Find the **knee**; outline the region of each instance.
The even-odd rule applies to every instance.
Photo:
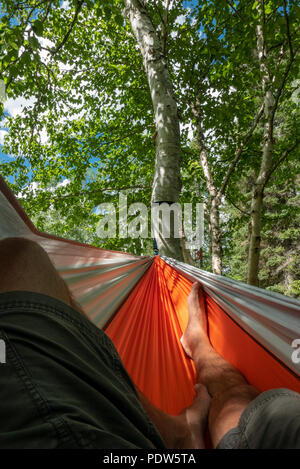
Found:
[[[45,252],[39,245],[39,244],[32,240],[20,237],[10,237],[0,240],[0,253],[1,263],[3,267],[11,266],[16,263],[19,263],[28,259],[37,259],[41,253]]]
[[[0,292],[24,290],[38,293],[42,293],[62,300],[68,303],[69,299],[69,292],[64,282],[58,274],[46,251],[37,243],[29,239],[16,237],[12,238],[6,238],[0,241]]]
[[[17,252],[24,252],[35,249],[41,249],[38,243],[29,239],[21,237],[8,237],[10,238],[5,238],[1,240],[0,241],[0,248],[2,251],[7,250],[11,251],[12,253]]]
[[[247,384],[236,384],[231,386],[230,385],[226,391],[225,389],[223,395],[219,397],[228,404],[242,404],[242,405],[250,403],[253,400],[259,395],[259,391],[251,385]]]

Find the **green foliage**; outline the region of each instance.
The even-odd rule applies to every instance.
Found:
[[[289,174],[290,180],[277,186],[277,180],[267,188],[265,199],[265,210],[262,222],[262,237],[261,242],[262,246],[260,262],[259,277],[260,287],[291,296],[299,297],[300,252],[299,248],[300,232],[300,199],[297,190],[299,183],[299,161],[296,165],[293,178],[291,175],[291,162],[286,162],[281,171]],[[248,235],[247,224],[243,220],[244,216],[233,207],[228,206],[226,211],[230,213],[230,223],[227,228],[229,241],[225,254],[225,262],[229,264],[229,275],[238,280],[246,281],[246,270]],[[243,184],[246,191],[250,180],[244,180]]]
[[[60,1],[46,2],[3,0],[0,21],[0,77],[5,81],[9,98],[26,97],[33,102],[20,116],[5,118],[10,130],[4,151],[15,158],[1,163],[1,174],[5,176],[26,210],[41,230],[111,249],[132,251],[137,254],[152,254],[152,239],[146,241],[118,238],[99,240],[95,230],[99,219],[95,207],[104,202],[118,203],[119,191],[126,191],[130,202],[143,202],[150,206],[156,142],[152,138],[155,131],[151,99],[141,56],[129,24],[122,15],[123,1],[69,1],[69,8],[63,9]],[[193,110],[196,103],[200,109],[202,131],[205,135],[209,162],[217,189],[221,187],[239,146],[251,126],[263,99],[260,73],[256,50],[257,2],[241,2],[211,1],[189,2],[173,1],[166,20],[163,2],[150,0],[146,5],[154,27],[160,38],[166,62],[172,78],[181,123],[182,163],[182,192],[180,202],[206,202],[205,223],[204,268],[211,269],[210,240],[208,225],[210,202],[206,179],[199,161],[200,147],[189,138],[197,123]],[[260,272],[261,286],[295,296],[299,294],[299,253],[298,197],[295,175],[299,172],[298,153],[296,149],[274,172],[268,184],[263,218],[262,253]],[[260,166],[263,125],[258,125],[231,176],[221,205],[222,244],[224,255],[224,273],[242,281],[246,280],[250,200],[254,181]],[[288,1],[289,40],[281,1],[265,1],[265,32],[274,88],[278,88],[286,67],[291,43],[295,44],[297,36],[297,1]],[[298,68],[295,60],[279,99],[280,110],[275,117],[275,141],[274,164],[294,142],[299,128],[299,112],[292,98]]]

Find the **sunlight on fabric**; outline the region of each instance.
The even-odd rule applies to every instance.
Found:
[[[116,346],[127,370],[136,385],[153,404],[170,414],[176,415],[193,401],[194,394],[195,371],[192,361],[186,356],[180,343],[183,330],[181,325],[186,324],[187,316],[186,300],[191,287],[191,283],[172,269],[156,255],[155,261],[105,330]]]
[[[180,340],[188,321],[187,300],[193,281],[200,281],[204,288],[210,340],[216,351],[244,374],[248,381],[262,391],[273,388],[284,387],[300,392],[299,364],[292,361],[292,341],[300,337],[300,304],[298,300],[237,282],[227,277],[218,276],[172,259],[154,257],[139,257],[125,253],[105,250],[38,232],[11,191],[0,176],[0,239],[11,236],[28,238],[37,242],[46,250],[55,266],[68,285],[73,295],[93,322],[100,328],[104,328],[118,350],[127,371],[136,385],[154,405],[171,414],[178,414],[193,401],[196,375],[193,363],[184,353]]]

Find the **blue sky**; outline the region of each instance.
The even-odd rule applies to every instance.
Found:
[[[4,104],[5,108],[5,113],[3,117],[2,115],[0,126],[0,164],[8,162],[12,160],[12,157],[3,153],[2,149],[2,145],[4,140],[5,135],[7,134],[8,130],[7,126],[5,124],[5,119],[8,115],[14,117],[18,115],[22,114],[22,109],[24,105],[28,105],[33,104],[34,100],[27,100],[21,97],[14,100],[9,98]],[[184,7],[189,8],[194,6],[199,3],[194,0],[190,1],[184,1],[183,3]],[[96,158],[91,158],[91,162],[92,164]],[[11,177],[8,179],[13,183],[13,178]],[[67,6],[67,1],[61,2]],[[0,17],[3,15],[0,8]],[[0,6],[1,9],[1,3]]]

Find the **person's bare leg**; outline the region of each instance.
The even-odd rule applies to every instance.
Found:
[[[6,238],[0,241],[0,293],[12,291],[29,291],[44,294],[53,297],[66,303],[71,306],[75,306],[78,310],[78,306],[73,299],[67,286],[54,267],[46,251],[35,242],[24,238]]]
[[[193,286],[188,300],[189,316],[189,320],[187,328],[182,337],[181,342],[185,351],[194,361],[197,373],[197,381],[204,384],[207,388],[209,393],[212,398],[209,413],[209,429],[213,445],[215,448],[223,436],[231,429],[237,426],[241,414],[252,400],[256,398],[259,393],[255,388],[248,384],[246,380],[241,373],[225,360],[212,348],[207,335],[207,327],[204,296],[202,288],[197,281]]]
[[[12,291],[29,291],[48,295],[64,302],[84,314],[80,306],[74,299],[63,279],[58,274],[45,250],[36,242],[23,238],[6,238],[0,241],[0,293]],[[210,398],[204,386],[196,388],[197,394],[193,404],[177,416],[171,416],[156,408],[139,392],[140,399],[144,408],[153,422],[161,433],[164,440],[169,448],[204,448],[203,437],[207,419]]]
[[[196,396],[192,405],[182,411],[179,415],[175,416],[170,415],[155,407],[144,395],[141,391],[137,390],[141,402],[144,409],[158,430],[165,444],[168,449],[205,449],[204,438],[205,431],[207,424],[207,420],[210,402],[210,397],[205,386],[198,384],[195,386]]]

